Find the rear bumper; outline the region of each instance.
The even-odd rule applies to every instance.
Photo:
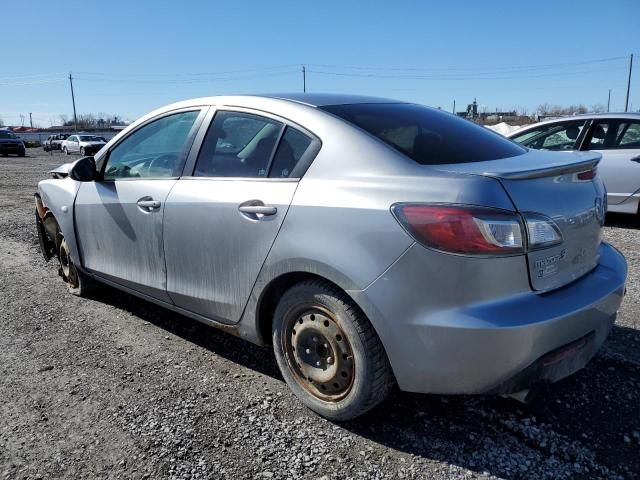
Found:
[[[600,248],[600,261],[595,269],[578,280],[562,288],[543,294],[525,291],[493,299],[459,305],[425,306],[424,288],[440,289],[444,282],[437,279],[411,289],[415,292],[408,296],[406,292],[407,282],[398,281],[407,263],[413,264],[420,261],[409,252],[367,289],[354,295],[361,306],[372,320],[383,341],[400,389],[414,392],[452,394],[506,394],[526,389],[539,381],[557,381],[584,367],[596,353],[608,335],[623,297],[627,268],[625,258],[610,245],[603,243]],[[469,279],[460,279],[460,288],[470,288]],[[486,278],[474,278],[475,282],[492,282]],[[468,293],[461,289],[459,297],[469,297]],[[441,297],[448,296],[451,292],[440,292]],[[396,287],[403,291],[394,294]]]

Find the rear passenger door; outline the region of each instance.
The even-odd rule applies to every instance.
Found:
[[[603,154],[598,171],[604,182],[608,193],[608,203],[612,205],[620,204],[640,189],[640,121],[636,121],[624,119],[605,119],[594,121],[585,140],[585,149]]]
[[[320,142],[308,132],[283,120],[261,113],[235,109],[217,111],[208,128],[198,155],[193,161],[192,174],[185,173],[172,190],[166,202],[164,226],[164,243],[167,273],[167,291],[175,304],[192,312],[227,323],[235,323],[239,321],[258,274],[283,222],[301,175],[319,148]]]

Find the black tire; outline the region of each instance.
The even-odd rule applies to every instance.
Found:
[[[62,153],[66,155],[70,155],[70,154],[66,148],[67,147],[63,147],[62,149]]]
[[[96,282],[91,278],[76,268],[66,242],[62,233],[58,230],[56,241],[56,251],[59,262],[59,273],[63,280],[67,285],[68,291],[72,294],[81,297],[86,297],[90,296],[94,293],[96,286]]]
[[[18,155],[20,157],[25,157],[26,153],[27,152],[19,152]]]
[[[332,421],[345,421],[353,419],[372,409],[387,397],[395,383],[392,371],[381,341],[367,318],[348,296],[334,285],[322,280],[308,280],[295,285],[283,294],[275,311],[272,329],[272,337],[276,359],[285,381],[297,397],[311,410]],[[326,355],[326,362],[321,358]]]

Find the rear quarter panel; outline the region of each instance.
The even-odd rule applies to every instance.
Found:
[[[513,205],[497,180],[476,175],[449,174],[419,165],[372,137],[350,126],[337,125],[335,130],[324,136],[320,135],[323,145],[318,155],[299,184],[282,227],[257,279],[242,320],[246,328],[253,323],[257,333],[257,310],[262,293],[273,280],[284,274],[295,272],[311,273],[326,278],[340,287],[354,298],[357,292],[363,290],[380,276],[415,242],[398,223],[390,212],[391,205],[398,202],[439,202],[483,205],[512,210]],[[371,319],[378,332],[388,330],[375,324],[378,319]],[[416,288],[408,283],[407,288]]]

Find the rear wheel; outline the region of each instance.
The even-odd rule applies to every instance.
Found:
[[[81,147],[80,150],[80,154],[81,156],[85,156],[85,152],[84,147]]]
[[[62,150],[63,153],[67,155],[69,155],[69,153],[66,147],[63,147]]]
[[[60,265],[59,272],[61,276],[67,285],[69,292],[77,296],[84,297],[88,296],[95,290],[95,281],[77,269],[73,261],[67,241],[61,233],[57,234],[57,252]]]
[[[335,421],[350,420],[368,411],[384,400],[394,385],[394,378],[382,344],[369,321],[348,296],[330,283],[320,280],[313,280],[300,283],[285,292],[275,310],[272,332],[275,355],[284,378],[290,388],[305,405],[322,416]]]

